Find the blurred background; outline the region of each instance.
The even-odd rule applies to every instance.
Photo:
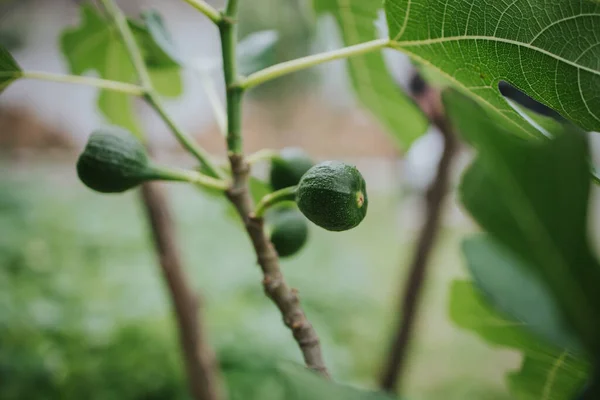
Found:
[[[185,399],[187,395],[169,300],[151,245],[146,221],[136,192],[118,196],[97,195],[76,180],[75,160],[92,130],[106,123],[96,107],[97,89],[36,81],[18,81],[0,95],[0,399]],[[305,309],[321,338],[326,360],[336,381],[374,389],[397,317],[397,304],[422,217],[421,195],[431,180],[442,146],[434,130],[418,140],[408,153],[400,153],[384,129],[354,100],[343,60],[282,78],[253,91],[246,100],[243,123],[246,153],[265,148],[302,147],[317,160],[340,159],[357,164],[369,184],[369,215],[360,227],[345,233],[332,233],[311,225],[309,245],[295,258],[282,261],[284,272],[291,285],[298,288]],[[207,331],[218,352],[238,347],[301,362],[299,351],[272,304],[261,292],[261,275],[248,239],[224,202],[187,186],[167,185],[188,276],[204,297]],[[521,358],[514,352],[490,348],[473,334],[454,327],[446,314],[450,281],[467,276],[460,253],[460,239],[476,229],[450,196],[432,264],[406,381],[408,399],[455,399],[508,400],[503,373],[518,366]],[[224,142],[209,99],[213,91],[223,103],[218,30],[182,1],[124,0],[119,3],[130,16],[147,8],[158,9],[182,54],[194,60],[199,68],[183,70],[184,95],[167,103],[170,113],[206,148],[219,157],[224,157]],[[69,72],[59,48],[60,31],[79,23],[78,0],[5,0],[0,2],[0,42],[10,50],[23,68],[61,73]],[[332,21],[314,19],[305,0],[255,0],[242,2],[240,37],[265,29],[277,30],[279,42],[266,56],[269,64],[340,46]],[[160,120],[141,102],[136,104],[145,131],[160,150],[159,157],[173,164],[192,166],[194,161],[180,149]],[[399,54],[385,57],[401,88],[410,77],[410,63]],[[465,154],[457,164],[455,177],[469,157]],[[259,176],[267,171],[264,165],[256,169]]]

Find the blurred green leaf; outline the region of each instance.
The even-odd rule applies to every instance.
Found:
[[[488,300],[496,309],[505,313],[512,318],[521,322],[529,329],[560,348],[566,348],[572,351],[581,352],[582,348],[577,339],[565,323],[556,302],[547,288],[534,273],[530,266],[524,265],[524,261],[517,257],[509,250],[498,244],[488,235],[480,235],[464,240],[463,245],[463,252],[466,258],[469,271],[477,286],[485,295]]]
[[[399,147],[405,149],[409,147],[415,139],[422,135],[427,129],[428,123],[426,119],[410,98],[405,94],[389,73],[381,51],[350,58],[346,61],[354,89],[362,105],[370,111],[388,131]],[[333,16],[340,30],[344,45],[350,46],[379,38],[375,23],[378,17],[378,12],[382,7],[382,2],[378,1],[354,0],[313,0],[313,4],[317,14],[329,14]]]
[[[241,74],[246,75],[253,73],[265,68],[270,65],[275,63],[275,48],[279,37],[277,32],[273,30],[262,31],[251,33],[238,43],[238,64]]]
[[[183,64],[181,56],[173,41],[171,36],[165,26],[161,15],[155,10],[146,10],[141,15],[150,36],[152,40],[148,42],[149,47],[154,45],[159,47],[166,59],[161,61],[172,66]]]
[[[125,47],[118,33],[104,17],[91,5],[82,5],[81,10],[81,23],[79,27],[66,29],[61,36],[61,50],[67,59],[71,72],[79,75],[91,70],[96,71],[100,77],[111,80],[136,83],[136,72]],[[168,96],[178,96],[182,90],[182,84],[177,65],[161,48],[154,40],[144,25],[138,22],[129,22],[137,41],[141,46],[152,80],[160,94]],[[111,123],[121,126],[141,136],[140,124],[135,114],[132,100],[129,95],[107,91],[101,91],[98,102],[101,111]]]
[[[17,62],[8,51],[8,50],[1,46],[0,47],[0,93],[2,93],[10,84],[21,76],[21,69]]]
[[[385,5],[390,37],[394,46],[422,63],[432,65],[482,103],[487,104],[494,112],[514,133],[526,136],[537,134],[528,123],[507,105],[498,89],[498,81],[504,80],[525,91],[536,100],[549,106],[587,130],[600,130],[600,98],[597,94],[600,86],[600,37],[597,32],[600,21],[600,2],[593,0],[568,1],[518,0],[503,2],[492,0],[454,0],[451,4],[446,0],[386,0]]]
[[[568,125],[551,140],[544,139],[527,141],[516,136],[504,126],[492,123],[489,113],[471,99],[453,90],[446,90],[443,96],[446,108],[456,128],[478,151],[478,157],[463,176],[460,191],[462,203],[480,225],[545,283],[561,309],[565,318],[577,333],[581,341],[591,353],[596,354],[600,347],[600,268],[588,245],[587,230],[587,214],[590,183],[587,136],[578,129]]]
[[[229,353],[220,355],[221,367],[227,382],[227,388],[230,400],[390,400],[394,398],[384,394],[356,389],[349,386],[341,385],[325,379],[301,366],[290,362],[269,359],[258,354],[248,352],[242,353]]]
[[[535,400],[544,399],[569,400],[584,386],[589,373],[589,364],[583,359],[563,349],[550,345],[528,331],[527,327],[524,323],[507,317],[488,305],[481,293],[469,282],[455,281],[451,287],[450,296],[450,316],[454,323],[460,327],[474,332],[484,340],[492,345],[511,348],[523,353],[523,361],[519,370],[507,373],[507,380],[512,395],[519,400]]]

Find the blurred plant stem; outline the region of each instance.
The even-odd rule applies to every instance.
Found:
[[[175,312],[190,392],[195,400],[221,400],[223,395],[221,388],[221,381],[214,354],[208,344],[201,322],[197,296],[187,284],[188,280],[183,270],[177,248],[172,219],[165,197],[156,184],[149,183],[142,186],[142,198],[152,230],[155,246],[160,262],[162,272],[169,289]],[[179,128],[166,112],[152,85],[148,70],[139,47],[128,24],[125,16],[117,6],[114,0],[102,0],[103,5],[118,29],[145,93],[145,98],[171,129],[182,145],[189,151],[216,177],[222,176],[222,171],[212,163],[207,153]]]
[[[124,82],[120,82],[98,78],[73,75],[68,75],[51,73],[39,71],[19,71],[21,72],[14,73],[14,75],[22,78],[49,81],[55,82],[77,84],[95,87],[116,92],[138,96],[143,96],[145,92],[141,86]]]
[[[171,213],[164,193],[158,183],[147,183],[142,186],[141,195],[151,229],[154,245],[159,261],[162,273],[169,291],[176,317],[180,343],[187,373],[189,389],[195,400],[218,400],[223,398],[219,384],[220,380],[215,356],[208,343],[202,320],[202,316],[200,303],[192,288],[188,286],[189,279],[185,276],[177,246]]]
[[[425,194],[423,200],[426,206],[425,213],[425,220],[416,245],[398,311],[399,318],[397,325],[383,369],[383,373],[380,379],[380,387],[386,391],[402,393],[401,385],[421,298],[424,284],[427,276],[427,268],[431,253],[434,247],[440,226],[442,207],[448,191],[452,162],[457,150],[458,143],[449,121],[446,117],[441,98],[440,92],[427,84],[420,75],[416,74],[411,83],[411,91],[415,101],[433,125],[437,127],[444,139],[444,147],[437,169],[436,176]]]

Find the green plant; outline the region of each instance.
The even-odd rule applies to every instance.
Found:
[[[256,63],[273,43],[270,39],[250,50],[238,50],[238,0],[230,0],[221,12],[202,0],[185,0],[212,21],[220,33],[226,94],[228,169],[218,165],[166,112],[161,96],[177,96],[181,90],[179,70],[185,66],[157,13],[146,12],[140,21],[126,18],[112,0],[102,0],[108,19],[90,5],[82,5],[82,24],[65,32],[60,43],[74,76],[23,70],[5,49],[0,49],[0,91],[19,78],[42,79],[100,87],[99,107],[110,122],[132,133],[93,133],[77,165],[83,183],[100,192],[121,192],[150,180],[184,181],[222,194],[237,211],[256,253],[266,295],[274,302],[300,348],[306,365],[323,377],[270,362],[224,361],[221,381],[199,323],[193,296],[183,277],[161,198],[149,184],[141,188],[178,318],[190,390],[195,399],[214,400],[223,396],[222,384],[234,399],[249,391],[259,398],[387,398],[380,394],[367,393],[330,383],[318,336],[302,309],[297,292],[285,283],[274,244],[283,255],[295,253],[277,238],[278,227],[268,236],[264,217],[270,208],[283,201],[296,201],[301,212],[317,225],[334,232],[354,228],[365,218],[368,203],[365,180],[355,168],[339,162],[324,162],[309,169],[309,159],[265,151],[244,157],[241,118],[244,92],[282,76],[333,60],[348,58],[350,76],[359,100],[389,129],[401,148],[406,148],[425,131],[428,119],[444,136],[444,148],[435,179],[425,197],[426,219],[417,244],[401,306],[400,319],[380,383],[384,390],[394,391],[403,372],[429,256],[438,231],[442,204],[448,190],[453,157],[457,150],[456,132],[477,151],[477,158],[463,176],[459,189],[461,203],[486,233],[484,237],[465,241],[464,252],[474,282],[457,282],[452,289],[449,314],[458,325],[471,330],[492,344],[520,350],[524,357],[521,369],[508,375],[509,391],[519,399],[569,399],[579,395],[588,400],[600,398],[600,294],[600,267],[588,239],[588,205],[593,174],[586,131],[600,130],[600,63],[600,3],[596,0],[518,0],[500,4],[491,0],[388,0],[384,2],[314,0],[316,14],[332,14],[347,47],[262,68]],[[152,164],[143,146],[145,139],[132,106],[131,96],[141,97],[160,115],[181,145],[197,159],[200,169],[184,171]],[[411,82],[409,94],[397,89],[380,52],[385,49],[404,51],[433,83],[418,75]],[[497,88],[505,80],[566,119],[554,120],[506,100]],[[250,182],[251,164],[267,157],[273,160],[272,191],[261,196],[256,205]],[[375,22],[382,7],[387,19],[386,33],[379,37]],[[250,389],[239,389],[231,379],[232,373]],[[257,370],[267,383],[253,386]],[[80,76],[89,69],[98,72],[99,78]],[[240,52],[244,59],[244,76],[238,65]]]

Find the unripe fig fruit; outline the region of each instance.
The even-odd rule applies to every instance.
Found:
[[[316,165],[306,172],[298,184],[296,195],[296,202],[301,212],[311,221],[317,225],[331,231],[342,231],[354,228],[363,220],[366,215],[368,204],[368,200],[365,181],[361,174],[356,167],[342,162],[334,161],[327,161]]]
[[[84,150],[77,161],[77,172],[80,179],[85,185],[94,190],[103,193],[116,193],[123,192],[137,186],[143,182],[155,178],[155,172],[150,164],[147,153],[143,145],[131,132],[115,127],[96,130],[92,133]]]

